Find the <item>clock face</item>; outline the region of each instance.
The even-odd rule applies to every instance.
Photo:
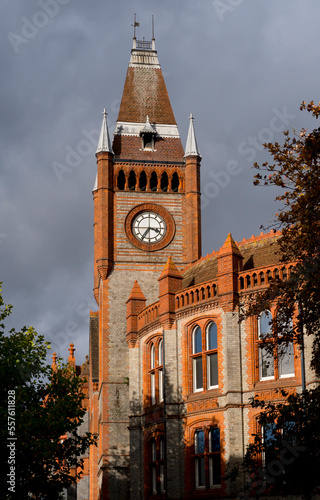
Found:
[[[150,211],[143,211],[138,214],[132,221],[132,232],[136,239],[142,243],[148,244],[152,244],[160,242],[166,234],[166,224],[164,218],[160,214]]]

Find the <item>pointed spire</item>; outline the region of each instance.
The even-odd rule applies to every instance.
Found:
[[[167,261],[161,274],[158,280],[159,281],[165,277],[168,277],[166,276],[181,278],[182,280],[182,276],[180,272],[177,268],[171,256],[170,256]]]
[[[97,149],[96,154],[100,152],[108,152],[113,154],[112,143],[111,145],[107,123],[107,114],[106,109],[104,109],[103,114],[103,118],[100,136]]]
[[[150,124],[149,117],[149,115],[147,115],[146,120],[146,122],[143,128],[140,132],[140,135],[146,133],[152,134],[156,135],[156,131],[152,124]]]
[[[228,233],[228,235],[224,244],[220,249],[219,252],[220,257],[222,255],[231,253],[236,254],[242,257],[242,255],[238,247],[231,234],[232,233]]]
[[[129,297],[127,302],[130,300],[142,300],[146,301],[146,299],[137,281],[136,279],[132,289]]]
[[[190,119],[190,123],[189,128],[187,140],[185,152],[185,157],[188,156],[197,156],[201,158],[201,156],[198,147],[193,123],[194,119],[194,118],[191,112],[189,119]]]

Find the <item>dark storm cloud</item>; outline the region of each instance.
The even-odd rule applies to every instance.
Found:
[[[297,0],[258,2],[254,0],[202,0],[128,1],[49,0],[26,2],[5,2],[0,23],[3,36],[0,50],[2,69],[1,92],[1,187],[0,256],[5,299],[15,305],[13,324],[19,328],[30,323],[52,340],[54,349],[65,356],[68,342],[75,341],[79,361],[83,361],[88,349],[88,313],[95,305],[92,299],[93,219],[92,189],[95,178],[94,138],[100,128],[102,108],[107,107],[111,133],[115,123],[131,48],[133,15],[136,11],[140,26],[136,36],[151,38],[151,14],[155,15],[156,45],[182,139],[185,144],[189,113],[194,113],[197,138],[202,155],[203,207],[203,254],[219,248],[230,230],[236,240],[259,233],[261,224],[268,222],[276,210],[271,192],[252,187],[252,163],[265,158],[260,146],[263,140],[281,140],[281,129],[307,127],[310,122],[298,109],[302,99],[319,101],[319,43],[318,24],[320,6],[316,0],[301,3]],[[68,166],[67,170],[57,175],[56,165]]]

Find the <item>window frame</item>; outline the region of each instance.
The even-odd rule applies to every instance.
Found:
[[[207,425],[209,426],[198,427],[194,429],[192,442],[193,444],[193,453],[194,489],[197,491],[206,491],[220,489],[222,488],[222,463],[221,440],[221,431],[219,425]],[[211,433],[216,429],[218,429],[219,442],[219,446],[217,450],[214,450],[210,445]],[[203,448],[201,454],[197,448],[197,437],[200,432],[202,432],[204,441]],[[219,463],[219,471],[217,475],[213,470],[214,462]],[[218,477],[220,482],[214,483],[214,476]],[[203,485],[200,476],[204,478]],[[218,459],[214,457],[219,457]]]
[[[188,325],[189,335],[189,366],[189,392],[196,394],[219,389],[220,378],[219,369],[219,328],[217,318],[206,318],[199,318]],[[212,356],[216,356],[216,374],[217,384],[210,385],[210,364]],[[216,344],[213,349],[209,349],[209,333],[211,325],[215,325],[216,331]],[[200,335],[200,339],[195,337],[196,335]],[[201,339],[201,352],[200,349],[200,340]]]
[[[163,431],[158,431],[150,435],[147,442],[149,453],[149,490],[151,498],[153,497],[160,498],[164,498],[166,482],[165,471],[165,439]]]
[[[258,315],[256,323],[257,327],[256,339],[255,343],[257,351],[257,380],[261,382],[270,381],[281,380],[294,377],[296,376],[295,363],[295,349],[293,341],[289,341],[284,347],[285,341],[282,345],[280,340],[278,339],[275,343],[272,335],[263,342],[262,335],[272,333],[271,328],[269,332],[263,333],[261,331],[260,319],[262,314],[269,312],[272,319],[274,314],[274,309],[264,311]],[[262,359],[263,353],[266,353],[272,361],[273,369],[273,375],[262,376],[262,368],[263,370]],[[291,362],[292,371],[288,373],[283,373],[283,360],[287,353],[291,358],[290,364]],[[268,344],[268,342],[273,343],[274,341],[274,346],[271,354],[270,348],[262,344]]]
[[[258,337],[257,341],[258,349],[258,356],[259,376],[259,380],[262,381],[275,380],[275,367],[274,358],[275,360],[274,352],[273,348],[273,354],[271,354],[269,348],[263,344],[268,343],[272,343],[273,339],[271,338],[266,340],[262,338],[263,335],[267,335],[271,332],[261,333],[261,321],[262,315],[266,314],[266,312],[270,313],[272,321],[273,316],[271,310],[267,310],[262,312],[258,316]],[[273,375],[269,375],[265,376],[262,375],[263,366],[262,362],[263,352],[267,353],[272,361]]]
[[[147,406],[153,406],[164,402],[164,386],[163,345],[163,340],[162,336],[158,335],[152,338],[146,345],[147,351],[146,357],[147,391]]]
[[[207,388],[208,390],[213,389],[215,389],[219,387],[219,380],[218,357],[218,330],[217,325],[215,321],[210,321],[206,326],[205,331],[206,329],[206,349],[205,353],[206,357],[207,373]],[[211,385],[210,386],[211,371],[211,367],[210,360],[212,356],[216,356],[216,363],[217,371],[216,375],[217,379],[217,384]],[[209,341],[209,330],[212,325],[215,325],[216,331],[216,347],[211,349],[210,350]]]

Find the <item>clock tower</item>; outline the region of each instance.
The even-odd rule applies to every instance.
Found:
[[[120,500],[129,497],[129,419],[134,403],[129,398],[130,371],[134,368],[129,365],[129,349],[126,340],[126,302],[137,280],[138,301],[145,303],[145,295],[150,303],[157,300],[159,287],[158,280],[167,261],[171,256],[178,270],[198,260],[201,254],[200,211],[200,156],[194,131],[193,118],[191,114],[186,150],[184,151],[158,59],[154,38],[150,41],[139,41],[134,36],[133,45],[118,117],[112,143],[109,136],[106,111],[104,113],[100,137],[96,154],[97,162],[97,179],[93,190],[94,206],[94,294],[99,311],[90,315],[90,431],[99,434],[98,447],[90,453],[90,500],[116,498]]]

